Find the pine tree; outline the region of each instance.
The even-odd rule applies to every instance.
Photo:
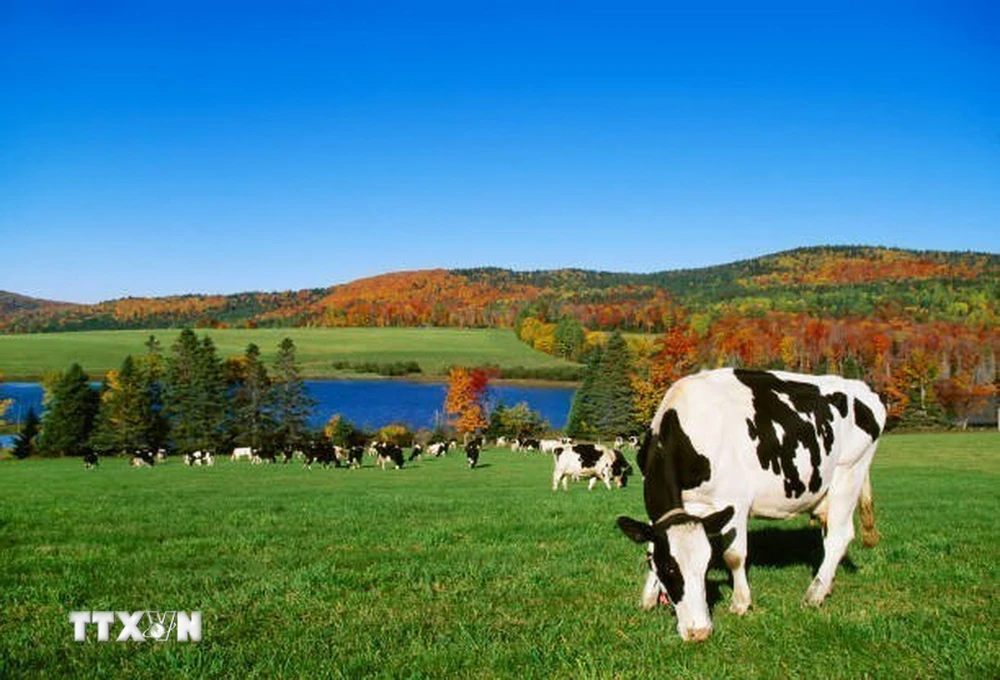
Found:
[[[317,402],[308,394],[296,358],[296,349],[293,341],[286,336],[279,345],[274,367],[273,404],[273,412],[277,427],[276,439],[280,447],[289,450],[300,447],[307,432],[309,418]]]
[[[179,453],[188,453],[199,450],[220,452],[225,439],[224,420],[226,405],[226,387],[223,378],[222,367],[210,338],[205,336],[200,343],[192,330],[184,329],[173,346],[167,364],[163,391],[164,401],[163,412],[169,420],[171,429],[171,440]]]
[[[39,449],[43,455],[52,456],[68,455],[75,456],[81,455],[86,451],[97,411],[99,395],[90,385],[89,378],[80,365],[75,362],[65,374],[58,376],[52,383],[52,391],[46,398],[48,406],[44,421],[44,426],[39,441]]]
[[[152,411],[149,394],[133,358],[129,355],[125,359],[119,371],[109,372],[100,400],[100,406],[90,446],[99,451],[127,454],[142,450],[149,450],[151,443]]]
[[[28,414],[20,432],[16,437],[14,442],[13,455],[20,460],[26,458],[34,453],[36,448],[36,438],[39,433],[40,427],[40,420],[33,408],[29,408]]]
[[[609,338],[602,358],[598,381],[599,406],[598,417],[598,431],[605,435],[613,436],[630,432],[636,429],[635,394],[631,379],[631,356],[626,341],[619,331],[614,331]]]
[[[163,411],[163,395],[166,364],[159,341],[151,334],[145,344],[148,352],[136,359],[136,365],[144,391],[148,394],[149,406],[149,442],[152,449],[166,448],[169,440],[169,423]]]
[[[581,385],[574,395],[567,421],[566,432],[568,436],[578,438],[593,438],[597,433],[599,408],[600,408],[598,391],[601,366],[603,358],[603,347],[599,345],[590,352]]]
[[[260,350],[256,344],[250,343],[240,361],[236,385],[232,395],[232,404],[231,423],[235,441],[242,445],[258,449],[262,448],[274,429],[271,413],[271,382],[260,356]]]

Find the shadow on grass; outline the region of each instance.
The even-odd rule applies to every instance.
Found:
[[[802,527],[787,529],[769,527],[750,531],[748,535],[748,569],[752,587],[752,571],[754,567],[782,568],[800,565],[808,565],[814,576],[823,560],[824,553],[822,531],[817,527]],[[725,542],[721,539],[713,539],[713,557],[709,568],[725,571],[725,578],[711,577],[707,579],[707,595],[710,608],[723,599],[722,586],[732,589],[732,577],[722,558]],[[838,569],[852,574],[858,570],[855,564],[846,553],[841,561]]]

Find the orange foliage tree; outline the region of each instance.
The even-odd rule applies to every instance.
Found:
[[[448,390],[445,401],[445,412],[452,417],[451,423],[459,433],[472,433],[487,427],[488,423],[486,408],[487,391],[492,371],[480,368],[472,369],[457,367],[449,371]]]

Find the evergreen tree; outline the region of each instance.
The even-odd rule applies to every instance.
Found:
[[[100,399],[100,406],[90,444],[96,450],[111,453],[127,454],[149,449],[151,445],[153,415],[148,391],[134,359],[130,355],[125,358],[119,371],[109,371]]]
[[[136,365],[144,391],[148,395],[149,405],[149,443],[151,448],[155,449],[166,448],[169,440],[169,423],[163,411],[163,393],[166,364],[159,341],[151,334],[145,344],[147,352],[136,360]]]
[[[574,361],[578,360],[582,353],[586,337],[583,327],[578,320],[568,317],[563,317],[558,323],[555,330],[555,345],[556,355]]]
[[[610,336],[602,357],[598,380],[599,407],[598,416],[598,431],[603,434],[613,436],[630,432],[636,429],[635,400],[635,393],[630,377],[632,360],[626,341],[619,331],[615,331]]]
[[[163,390],[163,411],[170,423],[171,439],[178,452],[183,454],[199,450],[219,452],[224,442],[224,417],[226,405],[226,387],[223,379],[222,368],[211,339],[206,336],[200,343],[191,329],[184,329],[175,342],[167,362]]]
[[[97,411],[99,395],[90,385],[89,378],[80,365],[75,362],[66,373],[53,380],[51,394],[47,395],[48,410],[45,415],[44,425],[39,441],[39,448],[42,454],[49,456],[69,455],[76,456],[81,455],[86,451]]]
[[[296,349],[293,341],[286,336],[279,345],[274,367],[273,412],[277,427],[277,441],[280,447],[286,449],[294,449],[300,447],[307,432],[309,418],[317,402],[309,396],[296,359]]]
[[[599,381],[599,376],[603,355],[603,347],[598,345],[590,352],[582,383],[574,395],[567,421],[566,432],[568,436],[576,438],[592,438],[597,434],[599,405],[599,396],[597,392]]]
[[[33,408],[29,408],[28,414],[20,432],[16,437],[14,442],[13,455],[19,459],[24,459],[31,455],[35,452],[36,444],[36,438],[39,433],[40,427],[40,420]]]
[[[271,382],[260,356],[260,350],[256,344],[250,343],[240,361],[236,385],[232,393],[232,405],[231,422],[234,438],[237,443],[257,449],[262,448],[274,428],[271,413]]]

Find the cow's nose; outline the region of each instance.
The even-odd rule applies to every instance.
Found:
[[[711,636],[712,630],[709,626],[706,628],[696,628],[688,629],[685,638],[686,641],[693,642],[701,642],[706,640]]]

